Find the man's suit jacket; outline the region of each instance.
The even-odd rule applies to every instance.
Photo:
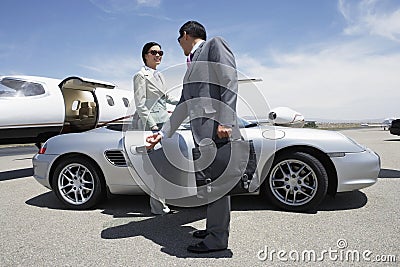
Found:
[[[171,137],[172,135],[187,116],[190,117],[192,133],[195,141],[198,145],[202,139],[209,138],[217,142],[222,142],[228,140],[219,139],[216,135],[216,130],[218,125],[222,125],[232,127],[232,138],[236,139],[240,138],[240,134],[237,122],[236,107],[238,87],[238,82],[235,59],[233,54],[225,41],[219,37],[215,37],[206,42],[203,42],[195,52],[184,78],[183,90],[178,104],[171,116],[169,121],[164,124],[162,131],[167,137]]]
[[[176,105],[179,100],[171,95],[167,93],[166,83],[164,77],[160,72],[158,73],[160,80],[156,79],[151,72],[144,67],[142,67],[138,73],[136,73],[133,79],[134,87],[134,98],[137,111],[140,118],[143,123],[144,128],[149,129],[159,123],[163,123],[168,120],[168,115],[166,103],[168,103]]]

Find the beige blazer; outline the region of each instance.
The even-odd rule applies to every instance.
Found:
[[[135,74],[133,78],[134,92],[134,98],[137,112],[142,121],[144,129],[150,129],[159,123],[163,123],[169,119],[166,103],[175,105],[178,103],[179,99],[167,93],[166,81],[162,73],[158,72],[160,80],[155,78],[150,70],[148,70],[144,67],[142,67],[139,72]]]

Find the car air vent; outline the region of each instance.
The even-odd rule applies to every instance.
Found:
[[[109,162],[116,166],[122,167],[126,167],[127,166],[126,161],[122,152],[118,150],[111,150],[105,152],[105,156]]]

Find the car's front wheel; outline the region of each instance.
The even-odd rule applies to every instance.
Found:
[[[317,207],[326,196],[328,184],[328,176],[324,167],[320,161],[310,154],[302,152],[293,152],[279,155],[275,158],[265,182],[264,187],[266,194],[273,204],[285,210],[301,212],[300,211],[312,210]]]
[[[104,192],[100,171],[96,167],[91,161],[83,157],[69,157],[60,162],[55,169],[53,179],[53,189],[59,200],[68,207],[72,209],[86,209],[91,207],[98,203],[103,198]]]

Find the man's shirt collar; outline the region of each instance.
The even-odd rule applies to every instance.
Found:
[[[204,42],[206,41],[202,40],[200,41],[198,41],[194,46],[191,51],[191,54],[195,54],[194,53],[200,45]]]

